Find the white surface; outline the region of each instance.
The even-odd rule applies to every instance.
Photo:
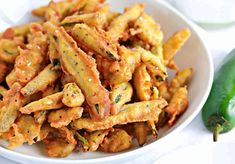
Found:
[[[234,164],[235,159],[234,152],[235,142],[230,142],[226,143],[220,143],[200,144],[186,147],[179,150],[176,150],[172,152],[168,155],[164,156],[154,163],[155,164],[159,164],[157,163],[164,164],[169,164],[173,162],[171,161],[182,161],[179,163],[184,164],[205,164],[223,164],[221,163],[228,164]]]
[[[163,155],[167,152],[172,151],[179,148],[198,143],[207,143],[212,141],[211,134],[206,130],[202,124],[200,115],[198,115],[198,117],[186,128],[178,135],[174,136],[174,138],[165,145],[162,147],[162,151],[160,153],[157,149],[153,149],[139,158],[135,158],[135,160],[131,159],[127,162],[130,163],[151,163],[158,158]],[[214,63],[219,63],[224,56],[233,48],[235,41],[235,37],[231,35],[235,33],[235,27],[232,27],[232,28],[220,30],[215,30],[211,31],[207,34],[203,32],[201,33],[207,40],[208,45],[213,53]],[[233,135],[234,132],[232,132],[228,135],[223,135],[219,138],[219,142],[224,141],[230,140]],[[0,163],[4,163],[8,164],[15,163],[0,157]],[[181,161],[178,162],[182,162],[182,159]]]
[[[235,1],[233,0],[169,0],[172,4],[174,6],[187,16],[191,18],[193,20],[197,22],[204,23],[217,23],[215,24],[226,23],[235,22],[235,9],[234,11]]]

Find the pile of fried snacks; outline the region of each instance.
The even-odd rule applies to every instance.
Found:
[[[47,6],[43,6],[33,10],[33,14],[41,18],[39,21],[27,24],[9,28],[0,34],[0,138],[9,142],[8,148],[13,149],[25,143],[31,145],[41,141],[45,146],[45,154],[51,157],[65,157],[74,152],[98,151],[111,152],[117,152],[129,149],[132,145],[133,139],[137,140],[140,146],[144,145],[149,134],[156,138],[158,137],[158,130],[165,125],[172,126],[180,115],[188,108],[188,94],[187,85],[192,75],[192,68],[180,69],[174,61],[174,57],[190,36],[190,30],[182,29],[163,42],[163,33],[160,26],[151,16],[144,12],[144,4],[136,4],[127,8],[121,13],[110,11],[110,5],[101,0],[67,0],[58,2],[51,1]],[[175,77],[170,80],[167,73],[167,68],[175,71]]]

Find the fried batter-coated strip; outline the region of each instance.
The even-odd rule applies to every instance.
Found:
[[[142,146],[146,143],[147,139],[147,134],[148,136],[147,132],[147,128],[145,124],[145,122],[137,122],[139,123],[134,123],[135,134],[139,145]]]
[[[150,99],[152,92],[151,87],[152,89],[151,78],[148,72],[147,71],[146,65],[142,64],[138,67],[137,67],[134,73],[133,81],[136,91],[138,98],[142,101],[150,100]]]
[[[0,39],[0,60],[8,63],[14,63],[14,62],[16,58],[19,54],[18,46],[23,46],[23,42],[20,40],[14,40],[4,39]]]
[[[4,105],[0,108],[0,133],[8,131],[14,122],[18,115],[18,111],[21,106],[25,103],[25,99],[20,93],[20,89],[23,87],[18,83],[14,83],[11,89],[6,92],[4,96],[3,101]]]
[[[107,129],[105,130],[99,130],[94,132],[90,132],[92,133],[87,135],[87,136],[84,137],[87,139],[89,146],[90,147],[85,146],[85,150],[88,151],[96,151],[100,145],[103,141],[105,137],[106,136],[110,133],[109,132],[113,130],[114,129]]]
[[[46,151],[48,156],[51,157],[65,157],[71,154],[73,150],[74,150],[76,145],[72,143],[68,143],[67,141],[62,138],[51,138],[53,139],[48,139],[44,140],[44,142],[46,146]]]
[[[13,27],[7,28],[3,33],[3,38],[9,39],[13,39],[14,37],[21,36],[25,37],[30,31],[30,23],[28,24],[26,24]]]
[[[48,9],[48,6],[41,6],[32,10],[32,14],[39,17],[44,17],[47,9]]]
[[[168,80],[167,79],[162,83],[161,84],[158,88],[159,89],[159,93],[160,97],[164,98],[165,100],[169,101],[171,97],[171,94],[169,93]]]
[[[163,107],[167,106],[167,102],[163,99],[157,99],[159,100],[148,101],[144,101],[131,104],[124,105],[121,109],[121,111],[116,115],[109,116],[107,119],[100,121],[93,121],[92,119],[86,118],[77,119],[71,123],[72,128],[77,130],[81,129],[85,129],[89,131],[92,131],[106,129],[112,128],[114,125],[131,123],[132,122],[141,122],[149,120],[158,120],[158,116],[161,112]]]
[[[172,93],[170,94],[174,94],[177,89],[186,85],[192,76],[192,68],[189,68],[185,69],[181,71],[179,71],[173,79],[172,79],[169,90]]]
[[[135,20],[140,16],[144,9],[144,5],[142,4],[137,4],[132,7],[125,10],[124,14],[121,15],[117,17],[113,20],[108,28],[108,34],[115,40],[119,40],[119,38],[121,38],[123,34],[128,27],[128,23]]]
[[[48,49],[48,54],[50,61],[54,68],[52,69],[61,69],[59,54],[54,44],[50,42]],[[51,40],[53,38],[50,38],[50,39]],[[52,36],[48,36],[50,37]]]
[[[118,114],[122,106],[126,103],[130,101],[133,94],[133,89],[130,83],[124,82],[126,83],[121,83],[112,87],[110,95],[110,99],[112,103],[111,112],[112,116],[113,115]]]
[[[167,40],[165,44],[163,46],[163,54],[164,60],[166,65],[171,62],[171,59],[172,61],[175,55],[180,49],[184,44],[189,37],[190,36],[190,32],[189,29],[184,29],[182,30],[181,30],[177,32]]]
[[[180,114],[184,113],[187,108],[188,104],[188,100],[187,96],[188,92],[186,88],[187,87],[180,87],[174,94],[171,100],[170,101],[169,105],[165,108],[165,110],[170,116],[170,120],[168,121],[168,125],[171,126],[172,126],[176,118],[176,116],[180,115]]]
[[[149,51],[146,50],[140,47],[137,47],[136,49],[141,55],[141,60],[147,65],[149,64],[153,66],[160,71],[166,76],[167,75],[166,68],[162,60],[157,56],[156,56]],[[164,76],[163,79],[165,78]]]
[[[77,107],[82,105],[85,100],[84,96],[81,91],[79,87],[75,84],[77,83],[69,83],[65,85],[63,91],[63,96],[62,100],[63,104],[64,104],[69,107]]]
[[[28,115],[21,115],[17,120],[17,122],[16,123],[19,129],[19,131],[24,137],[27,143],[31,145],[36,142],[39,137],[40,139],[40,129],[41,125],[35,121],[35,120],[32,116]]]
[[[85,3],[83,10],[82,8],[82,12],[87,13],[93,12],[97,10],[98,8],[105,0],[81,0],[86,2]]]
[[[111,39],[106,33],[107,32],[103,31],[100,29],[91,28],[85,24],[77,24],[72,30],[72,35],[79,45],[80,46],[89,51],[89,50],[106,58],[110,60],[119,60],[117,49],[118,44]]]
[[[84,23],[90,26],[91,27],[97,27],[102,29],[107,26],[107,17],[109,13],[109,8],[110,8],[109,4],[105,4],[105,5],[101,7],[96,11],[98,12],[92,13],[88,13],[76,15],[73,15],[65,17],[65,19],[61,22],[64,26],[73,24],[78,23]]]
[[[50,123],[51,127],[59,128],[63,126],[67,126],[70,122],[81,117],[83,112],[83,108],[81,107],[76,107],[72,108],[65,108],[58,110],[50,112],[48,116],[48,122]]]
[[[21,93],[25,96],[28,96],[38,92],[41,91],[45,90],[47,87],[47,86],[51,85],[56,82],[56,80],[60,77],[61,73],[61,71],[53,69],[54,67],[50,64],[44,68],[41,72],[21,89]]]
[[[72,1],[70,0],[64,0],[66,1],[52,2],[54,1],[50,2],[47,6],[42,6],[32,10],[32,14],[36,16],[43,17],[45,17],[47,21],[48,20],[53,20],[52,16],[59,17],[57,18],[61,19],[70,14],[76,11],[71,11],[74,6],[78,5],[82,7],[80,3],[81,0]],[[79,9],[78,7],[77,9]]]
[[[13,136],[9,138],[9,142],[8,149],[12,150],[17,147],[20,146],[22,146],[23,143],[26,142],[25,138],[19,131],[18,125],[17,124],[13,124],[12,126],[13,128],[13,132],[14,132]]]
[[[148,72],[147,71],[146,65],[143,64],[138,67],[137,67],[135,71],[133,80],[137,95],[139,99],[139,100],[144,101],[153,100],[158,99],[158,92],[157,88],[152,85],[151,78]],[[154,122],[154,120],[148,120],[148,126],[149,124],[151,128],[154,135],[156,134],[156,130]],[[137,131],[142,128],[142,125],[137,123],[136,123],[134,127],[136,131]],[[140,136],[137,136],[137,139],[140,138]],[[139,142],[140,146],[141,144],[143,142]],[[137,141],[141,140],[143,139],[140,139]],[[139,126],[141,127],[138,127]]]
[[[41,125],[46,121],[47,117],[47,112],[49,111],[36,111],[38,112],[34,112],[34,118],[37,123]]]
[[[121,57],[121,61],[119,63],[118,61],[118,66],[116,69],[110,70],[109,81],[111,85],[117,85],[124,82],[128,82],[132,79],[132,75],[134,72],[136,67],[139,65],[141,57],[139,52],[138,54],[138,52],[134,50],[130,50],[126,48],[123,46],[122,45],[119,49],[119,53]],[[112,64],[110,67],[112,68]]]
[[[139,30],[143,31],[136,35],[142,40],[153,46],[156,46],[161,44],[163,39],[163,34],[161,30],[160,29],[160,25],[156,23],[154,19],[145,13],[142,13],[140,17],[135,21],[134,26],[137,29],[141,29]]]
[[[17,82],[17,78],[15,72],[16,74],[15,69],[13,69],[6,77],[6,82],[9,88],[11,88],[14,83]]]
[[[60,54],[63,71],[64,71],[72,76],[77,84],[81,89],[84,94],[88,104],[91,107],[89,112],[92,118],[99,120],[104,118],[108,116],[110,111],[110,106],[109,93],[101,84],[99,78],[99,74],[96,68],[96,64],[94,60],[80,49],[76,46],[76,42],[67,34],[63,28],[59,28],[48,22],[45,24],[48,34],[53,36],[55,45],[56,45],[57,49]]]
[[[26,45],[27,49],[19,49],[20,53],[20,55],[16,58],[15,62],[15,66],[14,68],[17,81],[24,85],[32,79],[39,72],[43,65],[42,64],[44,60],[46,54],[47,44],[47,37],[41,32],[42,28],[40,24],[32,24],[31,27],[31,35],[29,44]],[[35,28],[41,30],[36,31]]]
[[[44,15],[47,21],[49,21],[55,24],[58,24],[60,20],[61,20],[68,15],[73,13],[72,12],[71,9],[78,3],[80,3],[79,0],[73,1],[68,0],[66,1],[61,1],[57,2],[51,1],[47,7],[46,9],[42,8],[41,9],[41,13],[44,13],[42,12],[43,10],[45,11]],[[40,10],[36,11],[39,13]],[[34,12],[35,14],[35,11]]]
[[[163,56],[163,49],[162,44],[156,46],[153,46],[151,49],[152,54],[156,55],[158,57],[163,61],[164,61]]]
[[[128,135],[128,134],[125,130],[121,129],[115,129],[115,131],[110,133],[110,135],[106,137],[101,145],[101,150],[105,152],[109,152],[113,153],[118,152],[129,149],[132,145],[132,136]]]
[[[58,109],[64,106],[64,105],[61,100],[63,96],[63,94],[62,92],[58,92],[58,93],[53,94],[45,97],[36,101],[34,101],[30,103],[25,106],[20,108],[20,112],[26,114],[30,114],[30,113],[43,110],[47,110]]]

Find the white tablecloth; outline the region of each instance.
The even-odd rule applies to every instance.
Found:
[[[147,164],[152,163],[162,156],[174,150],[179,149],[186,146],[195,144],[212,142],[212,134],[206,130],[202,123],[201,118],[201,112],[189,125],[176,136],[165,147],[161,149],[161,153],[159,150],[153,150],[135,159],[131,159],[125,162],[129,163],[138,164],[136,163]],[[212,52],[215,69],[220,62],[235,46],[235,25],[232,26],[226,27],[218,29],[206,29],[206,31],[198,27],[198,29],[203,37],[206,41],[207,45]],[[220,139],[219,142],[223,142],[227,141],[232,140],[232,136],[235,136],[235,131],[233,131],[228,134],[220,135]],[[17,164],[0,156],[0,163],[3,164]],[[174,161],[175,164],[182,161]],[[234,150],[235,152],[235,147]]]

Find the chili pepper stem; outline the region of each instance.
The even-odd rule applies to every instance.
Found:
[[[218,136],[221,130],[221,125],[217,123],[214,128],[213,131],[213,140],[215,143],[218,139]]]

